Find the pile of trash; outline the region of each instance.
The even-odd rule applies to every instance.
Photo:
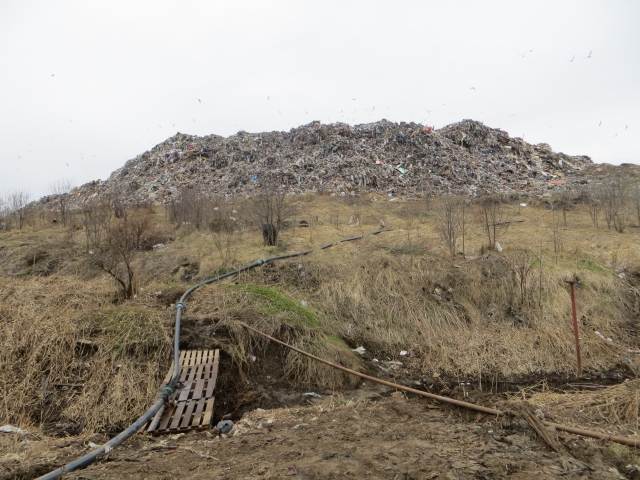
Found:
[[[539,193],[566,184],[565,178],[593,164],[588,156],[572,156],[553,152],[548,144],[531,145],[519,138],[511,138],[506,132],[488,127],[478,121],[466,120],[435,130],[431,127],[414,123],[381,121],[353,126],[344,123],[324,124],[318,121],[284,132],[250,133],[243,131],[226,138],[215,135],[201,137],[178,133],[150,150],[129,161],[121,168],[113,172],[108,180],[88,183],[72,193],[84,201],[108,191],[117,191],[129,201],[152,200],[160,203],[169,200],[186,187],[223,195],[251,195],[267,188],[285,188],[292,193],[311,192],[353,196],[367,191],[402,197],[451,193],[478,195],[490,193]]]

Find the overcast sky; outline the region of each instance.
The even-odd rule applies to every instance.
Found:
[[[532,143],[548,142],[556,152],[590,155],[595,162],[640,163],[640,2],[636,1],[379,1],[159,1],[56,1],[0,0],[0,192],[27,188],[35,198],[49,193],[49,184],[65,176],[80,184],[107,176],[126,162],[177,132],[201,135],[286,130],[314,120],[355,124],[381,120],[420,122],[440,127],[469,117]]]

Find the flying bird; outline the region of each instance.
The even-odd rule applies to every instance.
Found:
[[[587,59],[593,58],[591,56],[593,51],[594,50],[590,51],[589,55],[582,60]]]
[[[524,58],[526,53],[525,51],[525,54],[519,55],[517,55]]]
[[[625,128],[626,131],[628,129],[628,125],[626,125]]]
[[[65,162],[67,166],[68,168],[69,166],[68,162]]]
[[[572,63],[574,61],[575,57],[575,54],[569,62]]]
[[[350,100],[354,101],[357,99],[353,98]]]
[[[516,113],[513,114],[508,116],[511,117],[512,117],[516,115]]]
[[[199,103],[201,103],[201,99],[198,99]]]
[[[54,77],[56,75],[52,74],[51,77]]]
[[[305,112],[308,116],[308,112],[306,111]]]
[[[83,155],[79,152],[79,154],[81,157],[81,159],[83,159]]]
[[[614,136],[614,138],[618,136],[618,134],[617,132]]]
[[[22,159],[20,158],[22,157],[18,156],[19,159]]]
[[[470,90],[476,90],[475,87],[471,87]]]
[[[271,97],[267,96],[267,99],[270,100],[270,98]]]
[[[193,118],[193,122],[195,122],[195,118]]]
[[[176,126],[175,125],[175,123],[174,123],[172,127]]]
[[[161,128],[162,128],[160,124],[157,125]]]

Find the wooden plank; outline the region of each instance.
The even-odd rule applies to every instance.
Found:
[[[200,399],[195,402],[197,406],[194,413],[193,420],[193,425],[197,426],[201,426],[201,422],[203,411],[205,407],[206,403],[206,399]]]
[[[174,430],[177,429],[180,423],[182,414],[185,409],[187,402],[179,402],[176,406],[172,416],[172,420],[169,427],[170,430]]]
[[[176,408],[172,407],[170,408],[166,408],[164,413],[156,430],[158,431],[162,430],[166,430],[170,420],[171,420],[172,416],[172,414],[175,409]]]
[[[184,415],[180,424],[180,429],[188,429],[191,427],[192,417],[193,412],[195,407],[195,402],[191,401],[192,402],[188,402],[188,405],[185,411]]]
[[[213,411],[214,401],[214,397],[210,398],[206,400],[205,412],[202,418],[201,427],[205,427],[210,425]]]

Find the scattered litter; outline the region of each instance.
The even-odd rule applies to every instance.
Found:
[[[88,253],[90,255],[94,255],[95,253],[95,251],[93,250],[89,250]]]
[[[165,248],[165,245],[161,243],[159,244],[154,245],[151,247],[155,250]]]
[[[257,358],[256,356],[252,355],[248,355],[247,358],[252,362],[256,362]]]
[[[157,291],[153,294],[157,297],[160,297],[161,296],[163,292],[161,291]]]
[[[318,394],[314,392],[309,392],[302,394],[306,397],[311,398],[317,398],[321,399],[323,397]]]
[[[298,424],[293,427],[292,426],[292,430],[296,430],[302,427],[305,427],[310,425],[306,423],[301,423],[303,424]]]
[[[403,366],[403,363],[398,361],[386,361],[382,363],[389,365],[402,366]]]
[[[520,206],[523,207],[527,207],[527,204],[525,203],[521,203]]]
[[[625,359],[624,357],[624,362],[627,363],[631,364],[632,363],[632,359],[628,357],[626,357]]]
[[[0,427],[0,433],[10,433],[22,435],[27,435],[27,432],[17,427],[9,425],[5,425]]]
[[[496,242],[496,248],[499,253],[500,253],[504,250],[503,249],[500,244],[501,243]]]
[[[352,349],[352,351],[361,354],[359,355],[364,355],[366,351],[366,349],[362,346],[359,347],[355,349]]]
[[[90,442],[89,441],[88,446],[91,449],[95,449],[99,447],[99,445],[92,442]]]
[[[104,447],[104,453],[106,454],[110,453],[113,449],[114,448],[108,445]]]
[[[258,412],[264,412],[267,410],[260,408],[256,408],[255,411]]]
[[[379,360],[376,358],[375,358],[371,361],[374,363],[379,363]]]
[[[406,356],[408,355],[408,351],[404,350],[403,350],[401,351],[400,352],[400,356]]]
[[[620,279],[624,279],[626,278],[626,274],[623,272],[622,272],[618,274],[618,276]]]
[[[233,421],[229,420],[223,420],[218,423],[217,426],[218,431],[222,434],[226,434],[230,432],[234,426]]]
[[[307,307],[309,305],[307,301],[305,300],[301,300],[301,304],[303,307]]]

